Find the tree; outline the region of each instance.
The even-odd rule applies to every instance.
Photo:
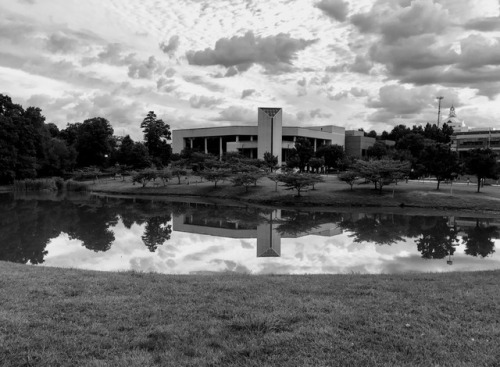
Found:
[[[481,148],[475,149],[469,151],[465,160],[465,165],[467,173],[477,176],[477,191],[479,194],[481,185],[483,179],[487,178],[498,179],[498,164],[496,160],[496,154],[490,149],[486,149]]]
[[[277,192],[278,182],[280,182],[280,175],[276,173],[272,173],[267,176],[267,178],[268,178],[275,183],[275,192]]]
[[[114,145],[113,134],[113,129],[107,119],[99,117],[88,119],[78,126],[75,148],[77,152],[77,167],[97,166],[101,167],[105,165],[107,158],[111,153]]]
[[[357,173],[353,171],[347,171],[338,175],[338,179],[341,181],[345,182],[350,185],[351,191],[353,190],[353,186],[358,177]]]
[[[133,175],[132,180],[134,183],[137,182],[142,184],[142,187],[146,187],[147,183],[157,178],[157,171],[152,169],[145,169]]]
[[[342,146],[329,144],[327,145],[323,145],[318,148],[316,152],[316,157],[323,158],[325,166],[329,169],[338,169],[340,164],[339,163],[344,159],[345,155],[344,149]]]
[[[498,238],[500,234],[496,226],[483,226],[479,224],[479,219],[476,219],[476,224],[474,227],[465,229],[465,234],[463,237],[463,241],[466,247],[465,251],[466,255],[486,257],[491,254],[495,252],[494,248],[495,246],[493,239]]]
[[[165,123],[163,120],[155,118],[157,117],[154,111],[149,111],[146,117],[141,124],[141,128],[143,129],[145,145],[147,147],[149,154],[152,158],[154,163],[158,166],[169,164],[171,153],[171,147],[168,141],[171,137],[170,125]]]
[[[172,178],[172,172],[168,169],[161,169],[163,170],[158,170],[157,175],[158,179],[159,177],[163,184],[163,186],[166,186],[168,181]]]
[[[240,172],[235,174],[235,175],[231,177],[231,180],[234,186],[244,186],[245,188],[245,192],[248,192],[248,187],[251,185],[255,185],[258,180],[263,176],[260,172]]]
[[[314,156],[314,150],[309,140],[305,138],[298,138],[295,143],[295,145],[291,153],[290,158],[294,157],[294,161],[296,162],[297,166],[302,173],[308,163],[310,158]]]
[[[275,168],[276,170],[278,163],[278,157],[273,155],[269,152],[266,152],[265,151],[263,159],[264,158],[265,165],[269,170],[272,173]]]
[[[353,166],[353,171],[360,177],[372,182],[375,186],[375,189],[377,189],[381,192],[384,185],[390,184],[408,175],[410,171],[410,162],[402,162],[386,159],[382,159],[380,160],[374,160],[366,161],[358,160]]]
[[[157,216],[147,219],[144,232],[141,238],[146,246],[150,252],[155,252],[158,246],[162,245],[171,238],[172,227],[170,224],[166,224],[171,220],[171,215],[167,215],[163,216]]]
[[[199,171],[199,175],[204,178],[208,181],[214,182],[214,187],[217,187],[217,183],[221,181],[223,181],[229,177],[231,173],[229,170],[225,169],[206,169],[200,172]]]
[[[447,217],[436,217],[432,226],[422,226],[422,237],[416,240],[418,250],[421,252],[423,258],[430,259],[441,259],[449,255],[453,255],[455,251],[455,247],[458,243],[457,235],[459,231],[455,228],[448,226],[448,221]]]
[[[181,177],[187,175],[187,171],[186,170],[182,168],[183,162],[181,161],[179,161],[174,164],[172,164],[171,171],[172,175],[177,177],[179,186],[181,182]]]
[[[315,183],[320,182],[321,177],[317,175],[314,175],[306,173],[300,173],[288,172],[290,173],[278,174],[279,181],[283,183],[287,190],[297,190],[297,197],[301,197],[301,192],[306,191],[308,187],[312,187]]]
[[[309,165],[311,169],[312,172],[319,173],[320,168],[324,166],[325,162],[323,158],[314,158],[314,157],[309,160]]]
[[[367,157],[372,158],[380,159],[383,157],[388,155],[388,151],[387,146],[383,142],[377,141],[375,144],[367,149]]]
[[[435,176],[437,181],[437,190],[439,190],[441,181],[453,179],[460,173],[461,169],[457,153],[451,150],[447,144],[437,143],[425,147],[420,157],[420,161],[423,165],[428,173]]]

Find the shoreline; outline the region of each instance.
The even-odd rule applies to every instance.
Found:
[[[315,189],[303,193],[301,197],[296,197],[295,192],[287,191],[278,184],[277,191],[274,183],[266,179],[261,180],[256,187],[250,186],[248,192],[243,187],[235,187],[228,183],[221,183],[216,187],[210,182],[170,182],[165,186],[148,186],[143,188],[130,182],[111,179],[104,179],[95,183],[88,181],[90,192],[100,195],[150,197],[174,200],[185,199],[215,204],[223,204],[243,206],[251,205],[260,207],[310,211],[361,210],[388,210],[400,212],[414,211],[453,212],[487,215],[500,215],[500,186],[485,186],[479,194],[475,192],[475,186],[462,183],[451,186],[443,183],[439,191],[435,189],[436,183],[428,181],[417,181],[401,182],[397,185],[386,186],[381,193],[376,192],[371,185],[358,185],[351,191],[347,185],[338,181],[335,176],[324,176],[325,182],[317,184]],[[1,186],[0,193],[13,192],[12,187]]]

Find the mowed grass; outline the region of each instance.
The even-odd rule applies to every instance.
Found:
[[[252,203],[276,206],[313,207],[390,207],[394,208],[407,207],[453,210],[465,210],[479,212],[500,212],[500,186],[484,186],[479,194],[475,185],[468,185],[464,182],[456,183],[452,185],[441,183],[441,190],[436,190],[436,183],[418,181],[400,182],[396,185],[384,186],[382,194],[373,189],[373,184],[356,184],[351,192],[348,185],[338,180],[336,175],[324,176],[325,182],[316,185],[315,189],[302,193],[302,197],[298,198],[295,191],[286,190],[280,185],[276,188],[275,183],[266,178],[261,179],[256,186],[250,186],[247,193],[243,187],[235,187],[229,182],[218,183],[216,188],[212,182],[199,182],[199,178],[191,177],[178,185],[176,179],[170,182],[165,186],[154,186],[150,183],[145,189],[139,185],[133,185],[129,178],[125,181],[109,179],[90,185],[90,190],[107,193],[136,195],[195,196],[216,199],[226,199]]]
[[[258,276],[233,274],[176,276],[128,272],[110,273],[38,267],[0,262],[0,366],[318,366],[498,366],[500,362],[500,312],[499,271],[467,273],[390,275]]]

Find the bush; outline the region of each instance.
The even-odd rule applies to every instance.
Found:
[[[57,187],[54,178],[48,179],[37,179],[15,180],[14,183],[14,190],[17,191],[57,191]]]
[[[65,186],[67,191],[82,192],[90,191],[89,190],[89,185],[85,183],[79,182],[72,180],[68,180]]]

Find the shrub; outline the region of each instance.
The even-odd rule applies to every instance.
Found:
[[[72,180],[68,180],[67,182],[66,180],[65,186],[67,191],[82,192],[90,191],[89,190],[89,185],[85,183]]]

